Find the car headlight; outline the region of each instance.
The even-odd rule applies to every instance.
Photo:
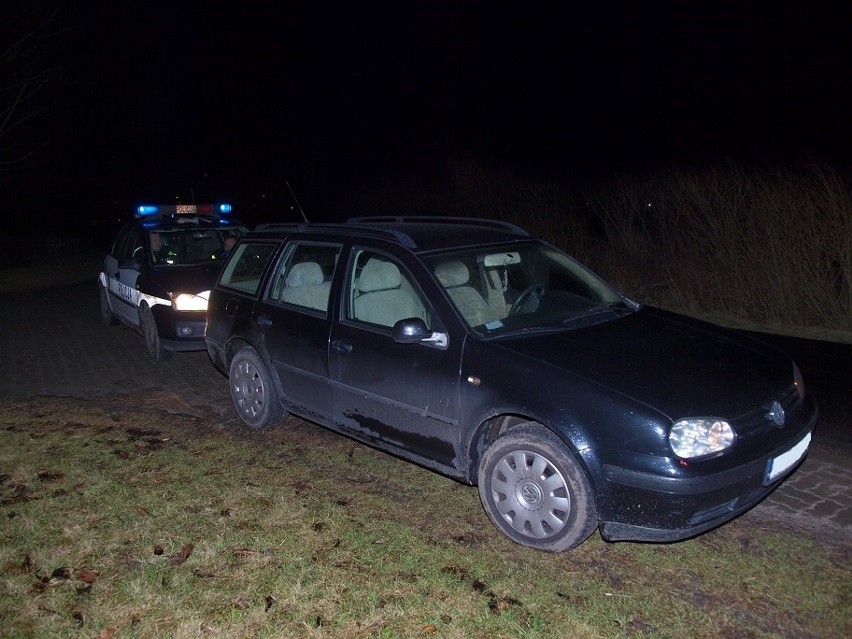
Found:
[[[799,369],[797,365],[793,361],[793,383],[800,398],[803,399],[805,395],[805,387],[803,378]]]
[[[200,294],[179,294],[174,297],[173,304],[176,311],[206,311],[208,303],[207,295],[210,294],[205,292]]]
[[[732,446],[735,440],[735,434],[729,423],[721,419],[705,418],[693,418],[678,420],[672,427],[669,434],[669,443],[675,455],[681,458],[696,458],[724,450]]]

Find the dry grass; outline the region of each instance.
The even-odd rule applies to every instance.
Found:
[[[690,172],[676,171],[644,176],[623,176],[587,192],[591,206],[603,224],[605,242],[600,243],[597,262],[601,271],[652,302],[692,314],[710,314],[766,325],[786,324],[797,327],[820,327],[852,333],[852,186],[837,173],[823,166],[811,165],[780,170],[749,171],[732,165]]]

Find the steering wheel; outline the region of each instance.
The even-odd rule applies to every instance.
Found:
[[[529,312],[533,312],[537,309],[538,305],[544,297],[548,288],[544,285],[531,285],[524,290],[516,299],[509,310],[509,315],[513,315],[522,312],[528,303],[532,301],[534,295],[535,305]]]

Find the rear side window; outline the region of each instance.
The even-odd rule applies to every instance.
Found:
[[[279,245],[272,243],[258,243],[246,242],[237,247],[232,258],[226,265],[219,280],[221,286],[235,289],[253,296],[257,295],[265,271]]]
[[[313,310],[326,312],[328,308],[331,283],[341,247],[337,245],[325,245],[309,243],[296,243],[290,246],[270,280],[271,284],[267,299],[272,302],[289,304]]]

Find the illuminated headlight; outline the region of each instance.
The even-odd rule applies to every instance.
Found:
[[[207,309],[209,292],[206,292],[195,295],[197,294],[180,294],[174,297],[173,304],[176,311],[206,311]]]
[[[673,425],[669,434],[669,443],[674,453],[680,458],[696,458],[724,450],[733,445],[735,438],[735,434],[731,426],[724,420],[705,418],[681,419]]]
[[[798,367],[794,361],[793,366],[793,382],[797,392],[800,398],[804,398],[805,394],[805,387],[803,378],[800,371]]]

